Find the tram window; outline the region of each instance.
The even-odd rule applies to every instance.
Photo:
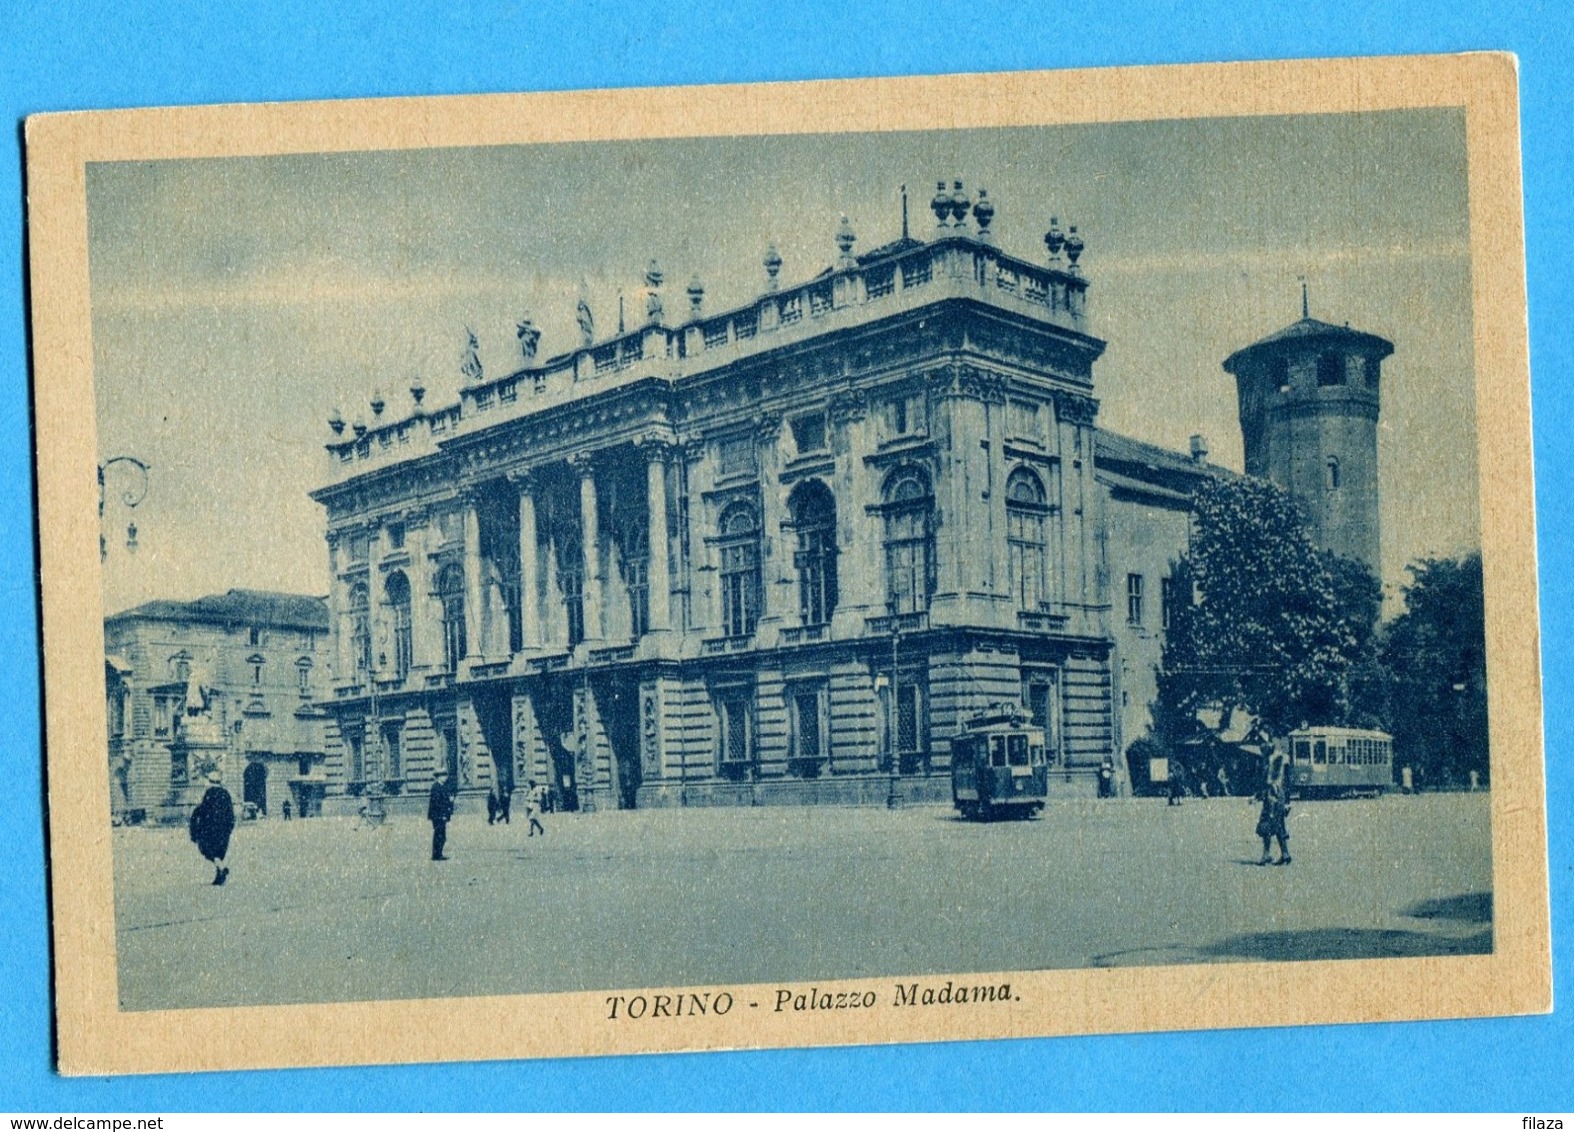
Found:
[[[1044,748],[1042,744],[1035,743],[1030,746],[1030,762],[1035,766],[1044,764]]]
[[[1313,760],[1314,765],[1326,765],[1327,759],[1327,746],[1326,741],[1319,740],[1314,743],[1313,752]]]
[[[1310,757],[1310,745],[1308,741],[1303,740],[1295,741],[1294,748],[1294,761],[1301,763],[1305,763],[1309,761]]]
[[[1028,765],[1027,739],[1025,735],[1015,734],[1008,736],[1009,752],[1009,762],[1011,766],[1024,766]]]
[[[1004,767],[1006,762],[1005,737],[997,735],[991,738],[991,753],[990,766],[995,767]]]

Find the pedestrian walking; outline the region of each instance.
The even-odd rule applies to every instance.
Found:
[[[452,795],[448,789],[446,772],[440,769],[436,772],[430,792],[427,817],[432,826],[431,860],[438,861],[447,859],[444,853],[447,834],[447,825],[454,813],[454,804]]]
[[[1258,865],[1287,865],[1292,863],[1288,848],[1287,818],[1290,808],[1288,801],[1288,785],[1284,759],[1269,746],[1265,748],[1271,752],[1264,782],[1260,795],[1261,807],[1256,832],[1262,843],[1262,853]],[[1274,840],[1278,842],[1279,856],[1277,862],[1271,859],[1271,844]]]
[[[285,799],[281,806],[283,821],[290,821],[292,814],[292,805],[289,799]]]
[[[495,788],[488,792],[486,803],[487,807],[487,823],[490,825],[495,824],[499,815],[499,801]]]
[[[498,798],[498,820],[505,824],[511,824],[511,790],[508,786],[500,784]]]
[[[526,798],[526,814],[529,820],[527,836],[533,836],[539,833],[543,835],[545,831],[539,817],[544,805],[546,792],[544,787],[538,786],[534,780],[530,780],[527,787]]]
[[[1113,757],[1105,754],[1099,770],[1098,793],[1100,798],[1108,798],[1114,796],[1114,764]]]
[[[235,822],[233,799],[223,786],[218,772],[211,772],[208,776],[209,785],[202,798],[191,814],[189,825],[190,837],[204,857],[215,865],[214,885],[225,885],[230,871],[225,862]]]

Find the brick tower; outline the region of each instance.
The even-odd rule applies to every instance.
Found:
[[[1236,378],[1246,473],[1276,482],[1302,503],[1316,545],[1364,563],[1381,579],[1377,444],[1382,360],[1393,352],[1393,344],[1382,337],[1310,318],[1303,286],[1303,317],[1293,324],[1228,356],[1222,367]]]

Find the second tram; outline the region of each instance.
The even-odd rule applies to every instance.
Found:
[[[1292,794],[1306,796],[1381,792],[1393,786],[1392,736],[1380,731],[1333,727],[1299,729],[1288,735],[1290,752],[1289,787]]]

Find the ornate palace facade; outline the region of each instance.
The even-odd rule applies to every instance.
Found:
[[[1091,791],[1096,770],[1146,714],[1168,563],[1185,545],[1188,488],[1210,464],[1098,431],[1093,366],[1105,345],[1087,332],[1080,238],[1051,227],[1047,261],[1029,263],[994,246],[988,200],[968,201],[958,187],[933,202],[940,223],[929,241],[907,238],[859,256],[844,218],[833,266],[804,284],[785,286],[772,248],[759,297],[735,310],[709,311],[698,279],[673,303],[652,264],[642,326],[598,340],[583,302],[579,347],[539,360],[534,326],[520,324],[521,368],[487,377],[471,350],[459,404],[428,409],[416,387],[412,412],[346,431],[335,414],[331,482],[313,494],[327,509],[336,676],[330,707],[343,740],[328,769],[347,797],[375,788],[397,805],[414,805],[439,765],[465,793],[548,782],[564,805],[585,807],[949,797],[949,740],[967,716],[1001,700],[1018,700],[1047,728],[1057,790]]]

